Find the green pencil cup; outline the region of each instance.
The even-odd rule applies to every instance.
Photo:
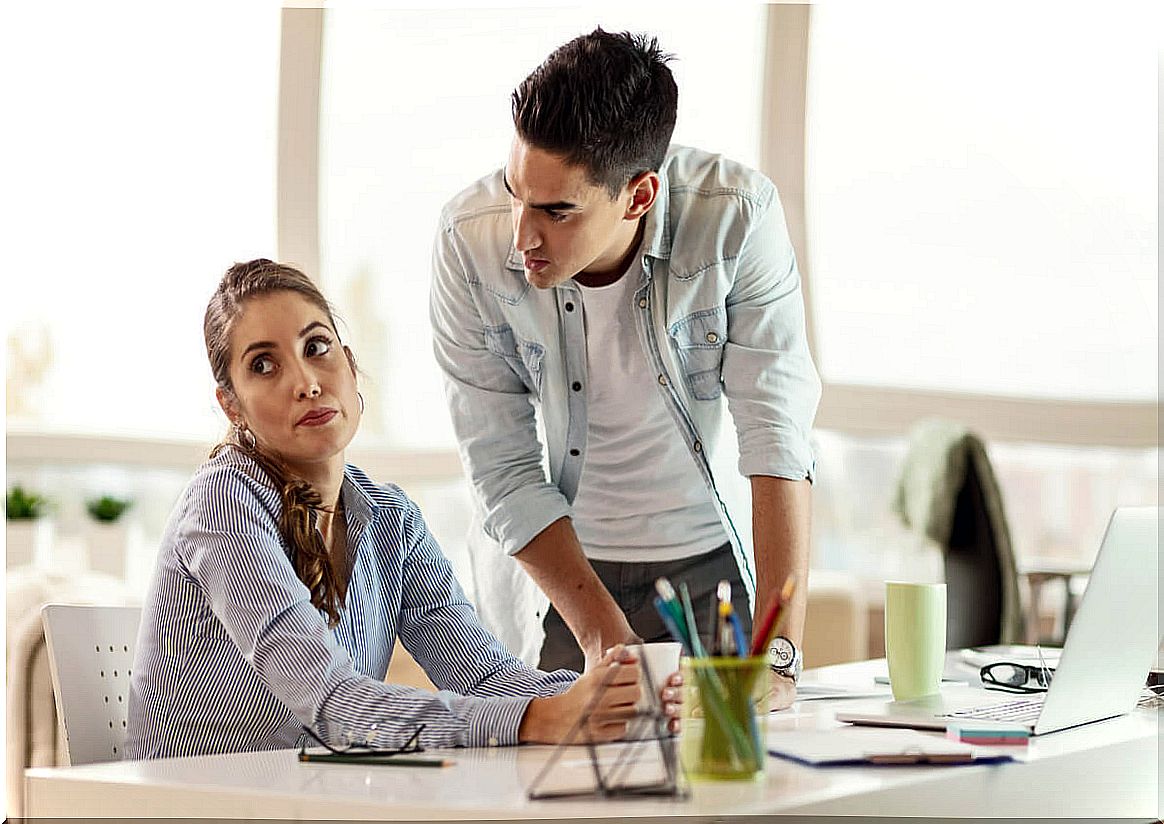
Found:
[[[764,728],[767,716],[768,678],[769,667],[767,656],[751,658],[720,657],[712,658],[684,658],[681,665],[684,681],[683,723],[680,745],[680,756],[687,775],[694,780],[749,780],[763,774],[766,763]]]

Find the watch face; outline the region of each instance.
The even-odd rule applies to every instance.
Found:
[[[791,643],[788,639],[781,637],[776,637],[772,642],[769,649],[770,654],[777,665],[783,667],[788,666],[792,662],[794,655],[794,650]]]

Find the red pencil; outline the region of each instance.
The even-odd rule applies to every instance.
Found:
[[[753,638],[751,653],[752,657],[765,653],[779,626],[784,613],[784,606],[790,602],[795,588],[796,576],[793,572],[787,578],[782,588],[778,598],[773,601]]]

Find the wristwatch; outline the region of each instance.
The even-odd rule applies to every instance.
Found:
[[[794,684],[797,683],[803,668],[803,658],[800,650],[789,638],[782,636],[776,636],[772,641],[768,649],[769,665],[771,670],[777,674],[792,680]]]

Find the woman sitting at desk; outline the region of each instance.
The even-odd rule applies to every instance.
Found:
[[[205,313],[204,334],[218,401],[232,423],[230,438],[213,451],[181,496],[165,532],[141,625],[131,683],[125,755],[133,759],[292,747],[307,740],[306,727],[326,742],[342,746],[351,740],[387,748],[402,746],[423,725],[420,743],[429,748],[561,741],[609,677],[588,727],[595,741],[620,738],[638,694],[638,665],[619,649],[581,678],[571,671],[540,672],[517,660],[481,626],[416,506],[397,486],[377,484],[343,459],[363,409],[352,352],[341,344],[330,306],[309,279],[295,269],[261,259],[233,266],[222,279]],[[383,682],[397,637],[442,691],[436,693]],[[678,680],[676,675],[661,692],[674,730]]]

